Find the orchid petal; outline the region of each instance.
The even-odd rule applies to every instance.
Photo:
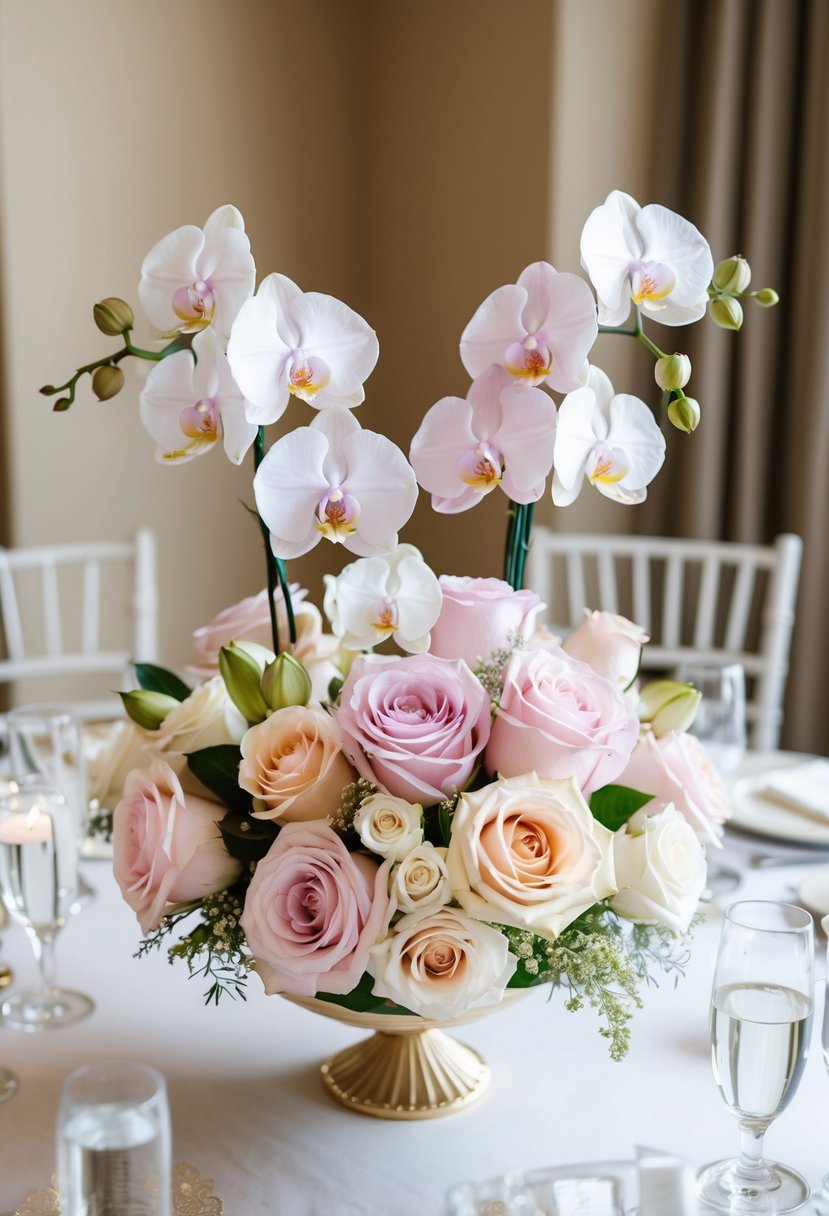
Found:
[[[525,333],[534,333],[542,328],[551,311],[551,285],[557,277],[557,271],[548,262],[541,261],[528,265],[518,277],[517,285],[525,289],[528,297],[522,312],[521,323]]]
[[[644,257],[648,260],[669,265],[677,276],[677,283],[669,298],[662,302],[664,307],[654,314],[661,323],[672,325],[684,324],[703,317],[708,301],[707,289],[713,274],[713,260],[708,243],[695,226],[678,214],[657,204],[651,204],[643,208],[637,222],[645,244]]]
[[[471,486],[464,488],[462,492],[452,497],[447,497],[436,495],[432,495],[432,507],[434,511],[443,514],[457,514],[476,506],[485,497],[485,492]]]
[[[316,407],[347,402],[355,406],[364,399],[363,384],[375,367],[379,353],[379,344],[375,332],[355,311],[334,297],[315,292],[303,293],[292,305],[292,314],[300,334],[300,345],[309,354],[323,359],[331,370],[330,383],[308,402]]]
[[[322,470],[328,450],[327,437],[305,426],[287,434],[273,444],[263,460],[254,478],[254,493],[259,514],[271,531],[274,551],[279,557],[294,557],[308,551],[321,538],[314,519],[318,503],[330,486]]]
[[[649,408],[643,401],[629,394],[618,394],[610,404],[610,422],[607,443],[624,451],[630,462],[630,470],[621,483],[622,489],[629,491],[642,489],[654,478],[663,464],[665,452],[665,439]]]
[[[360,519],[356,543],[364,550],[368,546],[372,552],[383,546],[387,551],[397,543],[396,532],[410,517],[416,501],[418,490],[414,472],[401,450],[384,435],[362,430],[346,436],[343,445],[349,471],[343,487],[360,503]],[[355,545],[345,541],[346,546],[355,552],[359,551]]]
[[[473,411],[470,402],[457,397],[446,397],[437,402],[427,413],[411,443],[410,458],[419,483],[429,492],[443,498],[451,498],[466,488],[458,473],[458,463],[467,452],[474,449],[478,441],[472,427]]]
[[[239,465],[255,441],[259,428],[247,420],[245,413],[245,403],[240,393],[238,403],[226,402],[220,407],[220,414],[225,454],[233,464]]]
[[[464,330],[460,342],[460,353],[463,364],[470,376],[475,378],[493,363],[502,364],[507,347],[513,342],[522,340],[525,334],[521,319],[522,313],[527,301],[527,291],[513,283],[498,288],[483,301]]]
[[[589,386],[568,394],[559,408],[554,453],[554,468],[558,483],[566,489],[572,488],[576,483],[580,484],[586,462],[598,439],[603,438],[606,427],[603,421],[601,406],[597,404],[596,395]],[[561,506],[558,496],[555,500]],[[597,436],[597,421],[599,432]]]
[[[544,482],[553,464],[556,424],[556,408],[550,397],[540,389],[509,384],[500,392],[502,423],[492,440],[504,456],[505,467],[503,487],[510,497],[519,502],[537,501],[543,491]]]
[[[271,273],[262,280],[257,291],[257,297],[271,300],[275,306],[278,328],[280,337],[289,350],[299,348],[301,344],[301,336],[293,316],[294,305],[302,297],[302,292],[298,285],[285,275],[277,273]]]
[[[360,433],[362,429],[353,414],[346,409],[333,408],[320,412],[310,423],[311,428],[316,432],[324,435],[328,442],[328,450],[323,466],[325,477],[330,485],[340,485],[347,479],[348,467],[344,452],[345,441],[350,435]]]
[[[515,383],[514,379],[502,365],[493,364],[475,378],[467,394],[467,400],[472,408],[471,428],[476,440],[486,440],[492,438],[502,425],[501,392]]]
[[[252,295],[255,283],[255,265],[250,250],[250,241],[245,233],[235,228],[226,228],[217,248],[208,250],[207,244],[197,260],[197,271],[199,279],[211,279],[216,301],[212,324],[226,342],[234,320],[243,304]]]
[[[548,313],[542,328],[553,357],[551,370],[546,382],[556,391],[566,392],[579,387],[582,366],[598,335],[596,304],[587,282],[578,275],[563,273],[556,275],[548,284]]]
[[[164,237],[151,249],[142,262],[138,294],[141,304],[151,323],[163,332],[177,330],[181,322],[171,305],[174,293],[182,284],[191,283],[197,278],[196,262],[204,244],[204,232],[194,225],[186,225],[175,230]]]
[[[578,497],[584,481],[583,475],[578,475],[570,486],[565,486],[554,469],[552,484],[552,498],[555,505],[561,507],[570,506]]]
[[[438,578],[420,556],[408,555],[399,562],[397,569],[399,588],[395,596],[398,612],[398,627],[394,635],[397,642],[406,649],[411,649],[410,644],[425,639],[428,647],[429,632],[439,617],[442,603],[442,592]]]
[[[247,300],[242,306],[234,322],[227,350],[227,356],[233,376],[247,402],[247,416],[249,421],[257,426],[271,424],[280,418],[288,404],[289,396],[285,368],[290,351],[277,333],[277,307],[273,299],[261,293]]]
[[[180,420],[184,411],[192,407],[196,398],[193,387],[194,358],[190,351],[180,351],[157,363],[152,367],[140,396],[139,411],[142,424],[157,444],[156,459],[163,463],[189,461],[214,443],[216,435],[199,443],[186,436],[182,430]]]

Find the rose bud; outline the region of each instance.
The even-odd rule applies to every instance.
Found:
[[[672,732],[680,735],[691,726],[695,718],[702,694],[691,685],[670,680],[652,682],[641,691],[638,709],[638,715],[641,722],[650,723],[653,733],[659,737]]]

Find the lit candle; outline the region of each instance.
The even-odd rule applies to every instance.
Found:
[[[0,843],[23,845],[49,842],[52,834],[52,819],[45,810],[36,805],[27,812],[8,811],[0,814]]]

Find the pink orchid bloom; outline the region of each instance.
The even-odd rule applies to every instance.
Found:
[[[227,352],[233,374],[249,403],[248,418],[258,425],[269,425],[280,418],[293,394],[316,408],[358,406],[364,398],[363,384],[376,364],[380,348],[375,333],[357,313],[335,298],[315,292],[304,292],[285,275],[273,274],[264,279],[256,295],[244,303],[234,324]]]
[[[523,270],[516,284],[499,287],[480,306],[461,336],[460,351],[465,368],[474,379],[492,363],[503,366],[518,383],[531,386],[547,383],[553,390],[566,392],[579,387],[584,363],[598,333],[596,305],[588,284],[577,275],[558,272],[546,262],[536,262]]]
[[[443,513],[458,513],[474,506],[497,485],[516,503],[536,502],[543,494],[545,480],[553,464],[557,409],[548,395],[537,388],[528,388],[516,383],[505,369],[492,364],[472,383],[467,398],[445,397],[430,408],[413,440],[409,456],[420,484],[432,494],[433,509]]]
[[[278,440],[269,450],[253,481],[258,512],[271,531],[271,547],[277,557],[288,559],[307,553],[324,536],[361,557],[390,552],[397,544],[397,531],[412,514],[417,495],[415,475],[400,449],[383,435],[363,430],[349,410],[332,408],[321,412],[308,427],[299,428]]]
[[[138,292],[142,305],[151,323],[164,333],[176,332],[196,333],[212,325],[226,343],[233,320],[245,300],[252,294],[255,283],[255,267],[241,213],[234,206],[226,205],[212,212],[203,229],[189,225],[178,228],[160,240],[144,258]]]
[[[186,462],[211,449],[221,436],[227,457],[235,464],[239,464],[255,439],[257,428],[246,420],[244,399],[233,378],[218,337],[211,327],[194,337],[192,352],[186,350],[169,356],[152,367],[140,397],[140,417],[145,428],[157,444],[156,457],[161,463]]]

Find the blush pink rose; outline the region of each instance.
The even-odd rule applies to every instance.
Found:
[[[325,820],[285,825],[267,854],[258,863],[246,897],[241,923],[267,995],[282,992],[309,997],[318,992],[345,994],[355,987],[366,969],[370,949],[387,928],[389,903],[387,891],[390,860],[380,864],[361,853],[350,853]]]
[[[267,589],[264,589],[255,596],[247,597],[220,612],[209,624],[195,630],[193,634],[193,661],[189,670],[203,678],[219,675],[218,659],[221,648],[233,641],[251,641],[271,649],[273,645]],[[280,640],[288,638],[288,623],[282,591],[278,589],[274,594]],[[292,601],[297,609],[307,592],[294,584],[291,588]]]
[[[485,756],[487,771],[509,777],[531,772],[550,779],[574,778],[584,793],[591,792],[615,780],[624,769],[636,743],[639,725],[636,714],[617,687],[560,649],[516,651],[510,659],[505,672],[504,688]]]
[[[135,912],[144,936],[156,928],[172,906],[199,899],[228,887],[241,873],[242,865],[227,853],[217,824],[226,811],[220,804],[183,793],[180,782],[169,765],[156,759],[147,770],[134,770],[126,779],[123,796],[113,812],[113,872],[125,900]]]
[[[545,605],[535,593],[529,590],[514,591],[507,582],[494,578],[481,578],[441,576],[439,580],[443,596],[440,615],[431,632],[430,653],[444,658],[463,659],[473,669],[494,652],[510,646],[510,638],[519,635],[527,639],[534,633],[536,615]]]
[[[576,628],[563,644],[563,649],[571,656],[587,664],[599,675],[624,689],[632,683],[639,668],[642,647],[648,642],[650,636],[637,625],[622,616],[607,612],[595,611],[588,614],[584,622]]]
[[[423,654],[400,658],[372,656],[356,659],[343,688],[336,717],[343,736],[343,749],[360,775],[380,785],[389,793],[413,803],[432,805],[454,790],[464,788],[489,737],[491,722],[490,698],[484,688],[465,663]]]
[[[653,815],[672,803],[688,821],[700,838],[716,843],[722,833],[721,825],[731,812],[727,789],[699,740],[687,733],[677,734],[670,732],[658,738],[649,730],[645,730],[619,780],[621,784],[653,795],[653,799],[637,812],[637,816]]]

